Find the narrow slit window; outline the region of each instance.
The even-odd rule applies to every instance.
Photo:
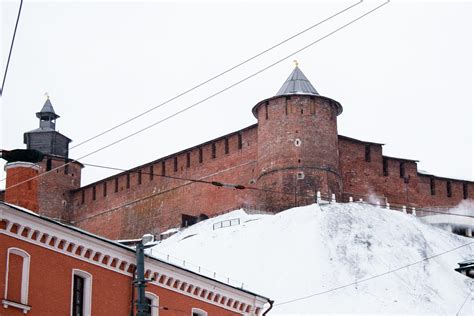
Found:
[[[92,189],[92,200],[96,200],[96,186],[93,186]]]
[[[152,181],[154,176],[154,167],[155,166],[151,165],[149,167],[149,180]]]
[[[468,185],[467,183],[463,183],[462,188],[463,186],[463,199],[468,199]]]
[[[176,155],[173,160],[174,161],[173,165],[174,163],[174,172],[177,172],[178,170],[178,158]]]
[[[163,176],[166,175],[166,168],[165,161],[162,161],[161,168],[162,166],[161,170],[162,168],[162,172],[161,172]]]
[[[212,153],[212,158],[216,158],[216,144],[214,143],[212,143],[212,149],[211,147]]]
[[[228,138],[225,138],[224,145],[225,143],[225,154],[229,154],[229,142]]]
[[[199,163],[202,163],[203,161],[203,152],[202,148],[199,148]]]
[[[285,101],[285,115],[288,115],[288,102],[286,98]]]
[[[314,102],[310,104],[310,113],[311,115],[315,115],[315,106]]]
[[[138,176],[137,174],[138,179],[137,181],[139,185],[142,183],[142,170],[140,170],[142,169],[138,170]]]
[[[404,162],[400,162],[400,178],[404,178],[405,176],[405,164]]]
[[[189,151],[186,155],[186,166],[188,169],[191,165],[191,155]]]
[[[431,195],[435,195],[436,194],[435,185],[435,180],[434,178],[430,178],[430,189]]]
[[[387,176],[389,175],[388,168],[388,160],[389,159],[383,158],[383,176]]]
[[[52,169],[52,162],[51,158],[48,158],[46,162],[46,170],[49,171]]]
[[[451,181],[447,181],[446,185],[447,187],[447,197],[452,197],[452,188]]]
[[[115,180],[114,183],[115,181],[114,188],[114,192],[118,192],[119,184],[119,178],[117,177],[113,180]]]
[[[370,145],[366,144],[365,147],[365,160],[366,162],[370,162],[371,160],[371,150]]]
[[[104,182],[103,185],[103,196],[106,197],[107,195],[107,182]]]
[[[268,100],[265,104],[265,119],[269,120],[268,119],[269,117],[268,108]]]
[[[130,188],[130,173],[127,173],[126,176],[126,187],[127,189]]]
[[[242,136],[239,132],[238,137],[238,149],[242,149]]]
[[[67,160],[65,157],[64,164],[64,173],[67,175],[69,172],[69,165]]]

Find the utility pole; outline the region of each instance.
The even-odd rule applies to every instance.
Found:
[[[137,294],[136,309],[137,311],[136,316],[150,316],[151,307],[147,305],[145,294],[146,283],[150,281],[145,279],[144,253],[145,249],[152,247],[156,245],[156,243],[153,243],[154,239],[154,236],[150,234],[145,234],[136,246],[136,274],[134,282],[137,289]]]

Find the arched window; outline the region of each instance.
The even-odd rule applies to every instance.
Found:
[[[73,269],[72,273],[71,302],[71,316],[91,316],[92,282],[92,275],[84,271],[76,269]]]
[[[190,315],[195,316],[206,316],[208,315],[207,312],[201,309],[197,308],[192,308],[192,314]]]
[[[146,309],[150,316],[158,316],[159,314],[159,297],[156,295],[150,292],[146,292],[145,294],[147,305],[148,303],[149,309]]]
[[[4,300],[2,300],[2,305],[6,308],[10,306],[22,309],[23,313],[27,313],[31,307],[27,305],[28,303],[28,293],[29,275],[30,259],[31,257],[28,253],[21,249],[12,247],[7,250],[7,257],[5,287]]]

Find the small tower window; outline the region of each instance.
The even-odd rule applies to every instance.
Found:
[[[389,175],[388,168],[388,160],[389,159],[383,158],[383,176],[387,176]]]
[[[46,170],[48,171],[52,169],[52,162],[51,158],[48,158],[46,162]]]
[[[269,102],[267,101],[266,100],[265,107],[265,119],[268,119],[269,118],[268,107]]]
[[[186,155],[186,166],[188,169],[191,165],[191,156],[190,152],[187,152]]]
[[[173,160],[174,161],[173,165],[174,163],[174,172],[177,172],[178,170],[178,158],[176,155]]]
[[[229,142],[228,138],[225,138],[224,145],[225,143],[225,154],[229,154]]]
[[[166,175],[166,170],[165,161],[162,161],[161,168],[162,166],[161,170],[162,168],[162,172],[161,172],[163,176]]]
[[[462,188],[463,186],[463,199],[468,199],[468,185],[467,183],[463,183]]]
[[[117,177],[113,180],[115,180],[114,183],[115,181],[114,188],[114,192],[118,192],[119,184],[119,178]]]
[[[106,197],[107,195],[107,182],[104,182],[103,185],[103,196]]]
[[[242,149],[242,136],[239,132],[238,137],[238,149]]]
[[[127,189],[130,188],[130,173],[127,173],[126,176],[126,187]]]
[[[138,177],[137,181],[139,185],[142,183],[142,170],[140,170],[142,169],[138,170],[137,175],[137,179]]]
[[[92,189],[92,200],[96,200],[96,186],[93,186]]]
[[[213,142],[211,147],[212,153],[212,158],[216,158],[216,144],[214,143]]]
[[[447,197],[452,197],[452,190],[451,181],[447,181],[446,186],[447,184]]]
[[[149,167],[149,180],[152,181],[154,176],[154,167],[155,166],[151,165]]]
[[[400,162],[400,178],[404,178],[405,176],[405,164],[404,162]]]
[[[199,163],[202,163],[203,161],[203,152],[202,148],[199,148]]]
[[[371,149],[370,145],[366,144],[365,147],[365,160],[366,162],[370,162],[371,160]]]
[[[288,102],[286,98],[285,103],[285,115],[288,115],[288,111],[289,113],[288,108]]]
[[[436,194],[435,185],[435,180],[432,176],[430,179],[430,189],[431,195],[435,195]]]
[[[310,114],[315,115],[315,107],[314,100],[310,105]]]

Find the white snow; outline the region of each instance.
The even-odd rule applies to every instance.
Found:
[[[343,204],[313,205],[291,209],[274,215],[251,215],[239,210],[200,222],[166,239],[152,249],[152,254],[161,258],[207,275],[217,272],[216,278],[225,282],[228,275],[230,284],[246,288],[276,301],[269,315],[293,315],[321,313],[380,314],[456,314],[465,301],[459,315],[473,315],[474,303],[470,290],[473,286],[472,280],[454,271],[457,263],[474,257],[474,243],[428,260],[422,260],[474,241],[448,232],[424,223],[414,216],[357,203]],[[240,218],[240,225],[212,229],[215,222]],[[360,281],[413,263],[417,264],[365,281]],[[350,284],[357,283],[326,293],[322,292]],[[283,303],[300,298],[305,298],[289,303]]]

